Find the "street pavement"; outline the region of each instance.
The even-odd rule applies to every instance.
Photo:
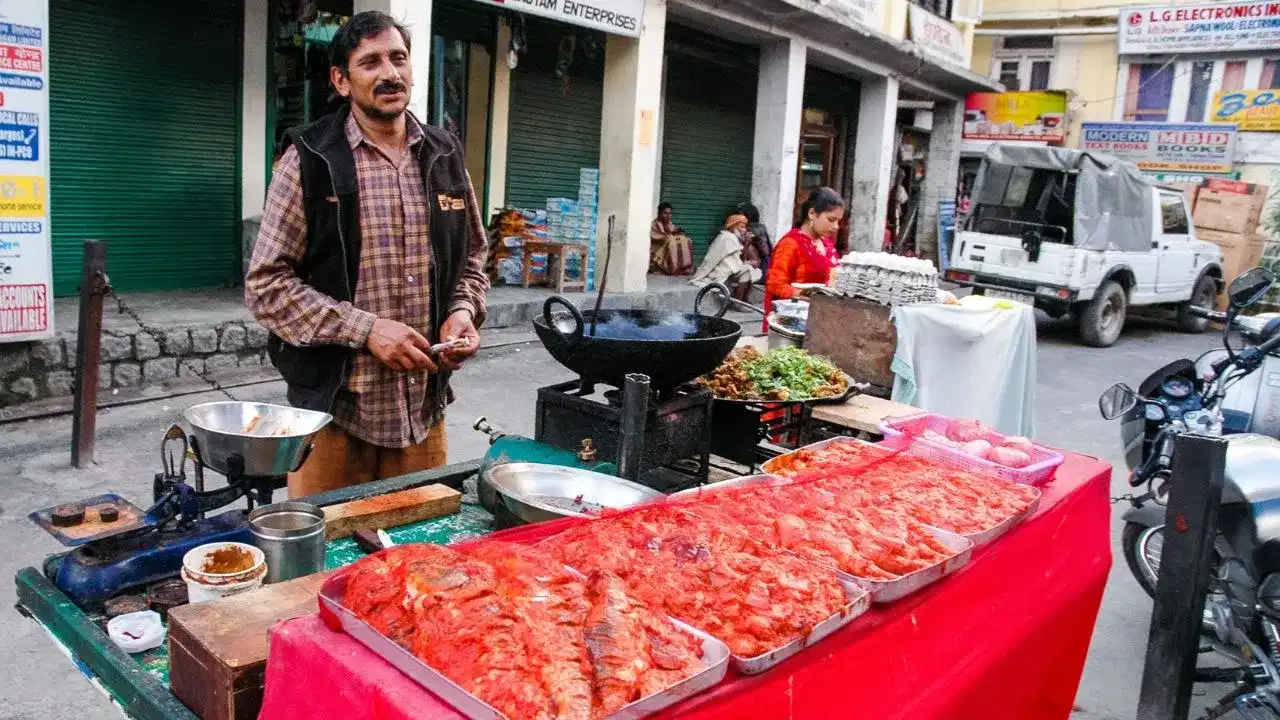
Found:
[[[159,442],[167,426],[180,420],[183,407],[223,398],[211,393],[113,408],[99,414],[95,467],[79,471],[69,467],[70,416],[0,425],[0,549],[0,636],[6,640],[0,644],[0,719],[64,717],[106,717],[112,707],[37,625],[14,611],[15,593],[10,579],[21,566],[38,565],[45,555],[62,548],[25,519],[31,510],[106,492],[117,492],[143,507],[149,504],[152,475],[159,470]],[[1113,496],[1128,492],[1116,427],[1098,417],[1096,398],[1110,383],[1124,381],[1135,386],[1148,372],[1178,357],[1194,356],[1218,343],[1216,334],[1193,336],[1141,321],[1133,321],[1116,347],[1096,350],[1077,344],[1073,330],[1063,325],[1040,325],[1037,394],[1037,439],[1048,444],[1100,457],[1122,467],[1112,476]],[[1073,718],[1084,720],[1119,720],[1134,716],[1150,613],[1150,601],[1129,575],[1118,546],[1123,506],[1113,508],[1114,557],[1112,571]],[[455,378],[459,401],[451,407],[448,422],[451,461],[481,456],[487,439],[470,428],[480,414],[509,432],[532,434],[536,388],[572,378],[534,342],[486,350]],[[284,403],[283,384],[275,382],[234,389],[237,399]]]

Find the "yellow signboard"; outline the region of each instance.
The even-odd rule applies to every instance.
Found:
[[[1067,104],[1066,93],[1058,91],[1017,91],[1001,93],[970,93],[966,99],[963,135],[964,139],[1001,141],[1020,140],[1037,140],[1055,144],[1061,144],[1065,137]]]
[[[1259,89],[1261,90],[1243,90],[1221,91],[1216,94],[1210,116],[1210,122],[1234,124],[1242,131],[1280,132],[1280,90]]]
[[[38,176],[0,175],[0,217],[9,218],[39,218],[46,216],[46,187],[45,178]]]

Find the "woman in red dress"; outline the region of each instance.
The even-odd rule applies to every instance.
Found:
[[[839,259],[833,238],[838,231],[844,212],[844,201],[832,188],[822,187],[814,190],[802,206],[799,224],[780,240],[773,251],[766,281],[765,312],[770,313],[774,299],[789,299],[800,293],[792,283],[827,283],[831,272],[836,266]]]

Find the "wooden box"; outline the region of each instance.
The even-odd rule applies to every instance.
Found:
[[[1228,285],[1241,273],[1257,265],[1261,260],[1265,243],[1264,237],[1256,234],[1250,235],[1228,233],[1210,230],[1197,230],[1197,238],[1214,243],[1219,247],[1223,257],[1224,286]],[[1218,296],[1218,310],[1225,311],[1228,305],[1228,295],[1224,292]]]
[[[276,622],[317,612],[317,592],[331,571],[271,585],[246,593],[210,602],[173,608],[169,614],[168,632],[171,692],[203,720],[252,720],[258,717],[263,697],[269,631]]]
[[[856,380],[871,383],[883,390],[892,389],[894,377],[891,366],[897,343],[896,329],[890,320],[891,308],[856,298],[817,295],[812,298],[807,324],[805,347],[808,351],[828,358],[838,367]]]
[[[1253,233],[1257,229],[1262,209],[1266,199],[1266,186],[1253,186],[1261,191],[1257,194],[1241,194],[1236,192],[1218,191],[1203,188],[1199,191],[1193,215],[1193,222],[1197,231],[1212,230],[1228,233],[1247,235]]]

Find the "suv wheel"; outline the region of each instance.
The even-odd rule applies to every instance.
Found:
[[[1080,333],[1082,341],[1086,344],[1095,347],[1107,347],[1115,343],[1123,328],[1127,310],[1127,297],[1123,287],[1113,280],[1108,280],[1101,285],[1092,300],[1081,315]]]
[[[1217,288],[1216,281],[1206,274],[1198,279],[1190,299],[1185,303],[1179,306],[1178,321],[1183,331],[1191,333],[1202,333],[1207,329],[1209,322],[1206,318],[1192,316],[1191,311],[1192,306],[1213,311],[1217,295]]]

